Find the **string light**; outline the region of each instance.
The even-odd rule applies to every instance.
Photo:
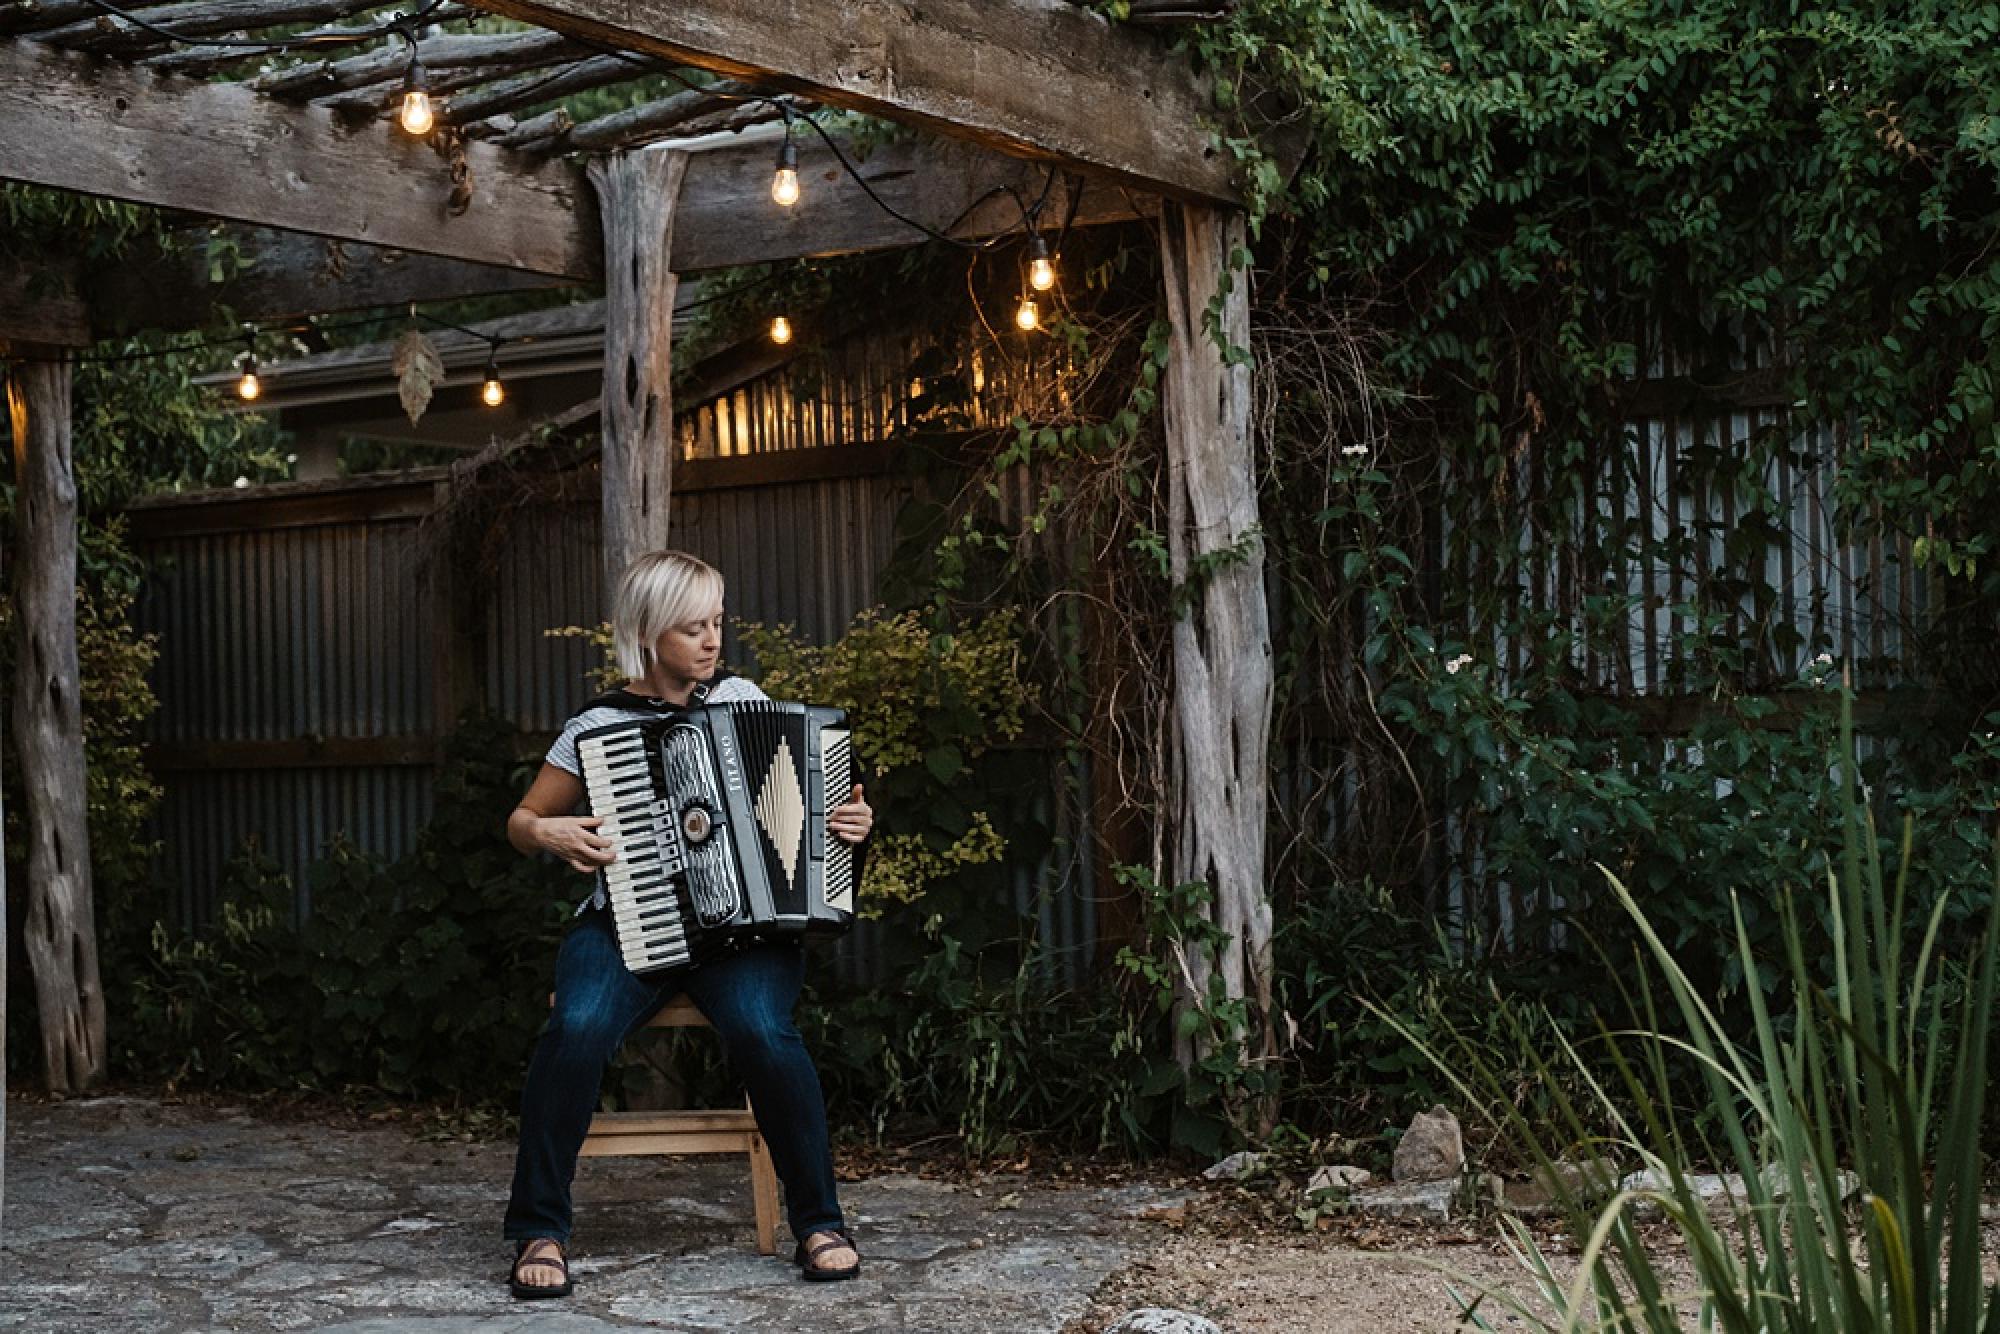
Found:
[[[489,407],[498,408],[505,400],[505,390],[497,365],[498,342],[492,345],[485,367],[481,392],[482,401]]]
[[[1053,288],[1057,280],[1056,270],[1046,240],[1036,233],[1031,238],[1030,247],[1029,284],[1035,291],[1045,292]]]
[[[236,386],[236,392],[241,399],[247,402],[253,402],[260,397],[262,388],[257,372],[257,365],[254,349],[254,334],[246,332],[244,339],[245,343],[245,351],[240,376]]]
[[[770,325],[770,337],[773,342],[780,345],[788,344],[793,339],[793,329],[788,319],[783,314],[773,318]]]
[[[411,63],[406,75],[400,121],[403,130],[412,136],[421,137],[427,135],[435,125],[435,113],[429,93],[429,81],[424,65],[416,56],[413,42]]]
[[[1036,303],[1032,296],[1024,294],[1016,311],[1015,320],[1017,327],[1023,331],[1033,331],[1039,327],[1039,315]]]
[[[790,208],[798,202],[800,193],[797,165],[798,161],[797,148],[791,136],[789,116],[787,119],[787,135],[780,148],[770,194],[774,202],[783,207]]]

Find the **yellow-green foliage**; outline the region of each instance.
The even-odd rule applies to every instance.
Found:
[[[1011,612],[989,616],[960,634],[939,635],[927,630],[915,610],[892,615],[871,608],[860,613],[839,640],[823,646],[802,641],[790,625],[738,624],[742,640],[759,662],[758,685],[772,697],[847,710],[857,752],[870,777],[870,799],[885,824],[869,845],[861,897],[862,914],[875,917],[889,904],[913,902],[934,883],[960,869],[1000,861],[1008,845],[985,810],[972,810],[962,828],[910,830],[917,821],[900,807],[920,804],[924,785],[952,785],[962,778],[970,761],[1022,732],[1024,691],[1018,673],[1017,624]],[[606,662],[592,674],[607,689],[624,681],[611,659],[610,626],[565,626],[544,632],[551,637],[580,638],[602,649]]]
[[[868,849],[860,908],[864,916],[878,916],[887,903],[915,902],[930,884],[963,867],[996,862],[1004,855],[1007,845],[984,811],[973,811],[969,829],[943,851],[934,850],[920,834],[889,834],[876,836]]]
[[[739,625],[741,636],[761,665],[759,684],[770,696],[847,709],[854,727],[856,748],[867,764],[882,772],[921,762],[952,770],[936,776],[948,782],[967,759],[981,755],[998,741],[1017,738],[1022,727],[1022,690],[1017,671],[1016,624],[1011,613],[992,615],[961,634],[936,636],[924,628],[915,610],[890,616],[875,608],[862,611],[839,640],[823,647],[801,642],[790,626]],[[941,744],[958,749],[960,763],[931,757]],[[953,734],[948,740],[937,735],[942,722]]]
[[[1022,731],[1023,689],[1019,678],[1015,620],[1011,614],[992,615],[956,635],[932,635],[914,611],[890,616],[872,608],[859,614],[839,641],[821,647],[802,642],[789,627],[739,626],[743,639],[761,664],[760,685],[769,695],[847,709],[858,754],[873,774],[871,797],[887,827],[869,847],[860,902],[864,914],[877,915],[888,905],[915,901],[936,881],[964,868],[999,861],[1008,846],[985,810],[973,810],[964,829],[905,833],[915,813],[892,808],[919,799],[923,785],[950,785],[962,777],[969,761]]]

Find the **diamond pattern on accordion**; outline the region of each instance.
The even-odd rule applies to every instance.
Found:
[[[755,800],[758,824],[784,868],[788,888],[796,887],[806,821],[806,812],[802,796],[804,785],[787,738],[780,738]]]

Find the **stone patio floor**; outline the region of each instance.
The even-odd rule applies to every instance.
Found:
[[[578,1172],[573,1298],[532,1304],[513,1301],[503,1285],[509,1251],[498,1235],[513,1160],[511,1144],[423,1141],[400,1127],[339,1128],[262,1118],[244,1111],[118,1096],[48,1104],[17,1102],[8,1109],[4,1240],[0,1242],[0,1330],[105,1334],[192,1330],[337,1330],[349,1334],[457,1334],[461,1331],[749,1330],[878,1331],[1054,1331],[1080,1312],[1100,1279],[1163,1235],[1141,1215],[1186,1197],[1150,1184],[1064,1189],[994,1177],[975,1187],[894,1174],[843,1185],[843,1202],[866,1257],[863,1277],[851,1283],[805,1284],[789,1263],[791,1240],[781,1227],[779,1257],[756,1255],[746,1166],[740,1158],[584,1160]]]

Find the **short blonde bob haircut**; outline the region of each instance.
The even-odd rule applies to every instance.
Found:
[[[720,571],[681,551],[663,550],[644,554],[632,562],[621,576],[613,603],[613,647],[617,668],[631,680],[643,679],[654,664],[659,637],[670,628],[700,618],[723,596],[724,581]]]

